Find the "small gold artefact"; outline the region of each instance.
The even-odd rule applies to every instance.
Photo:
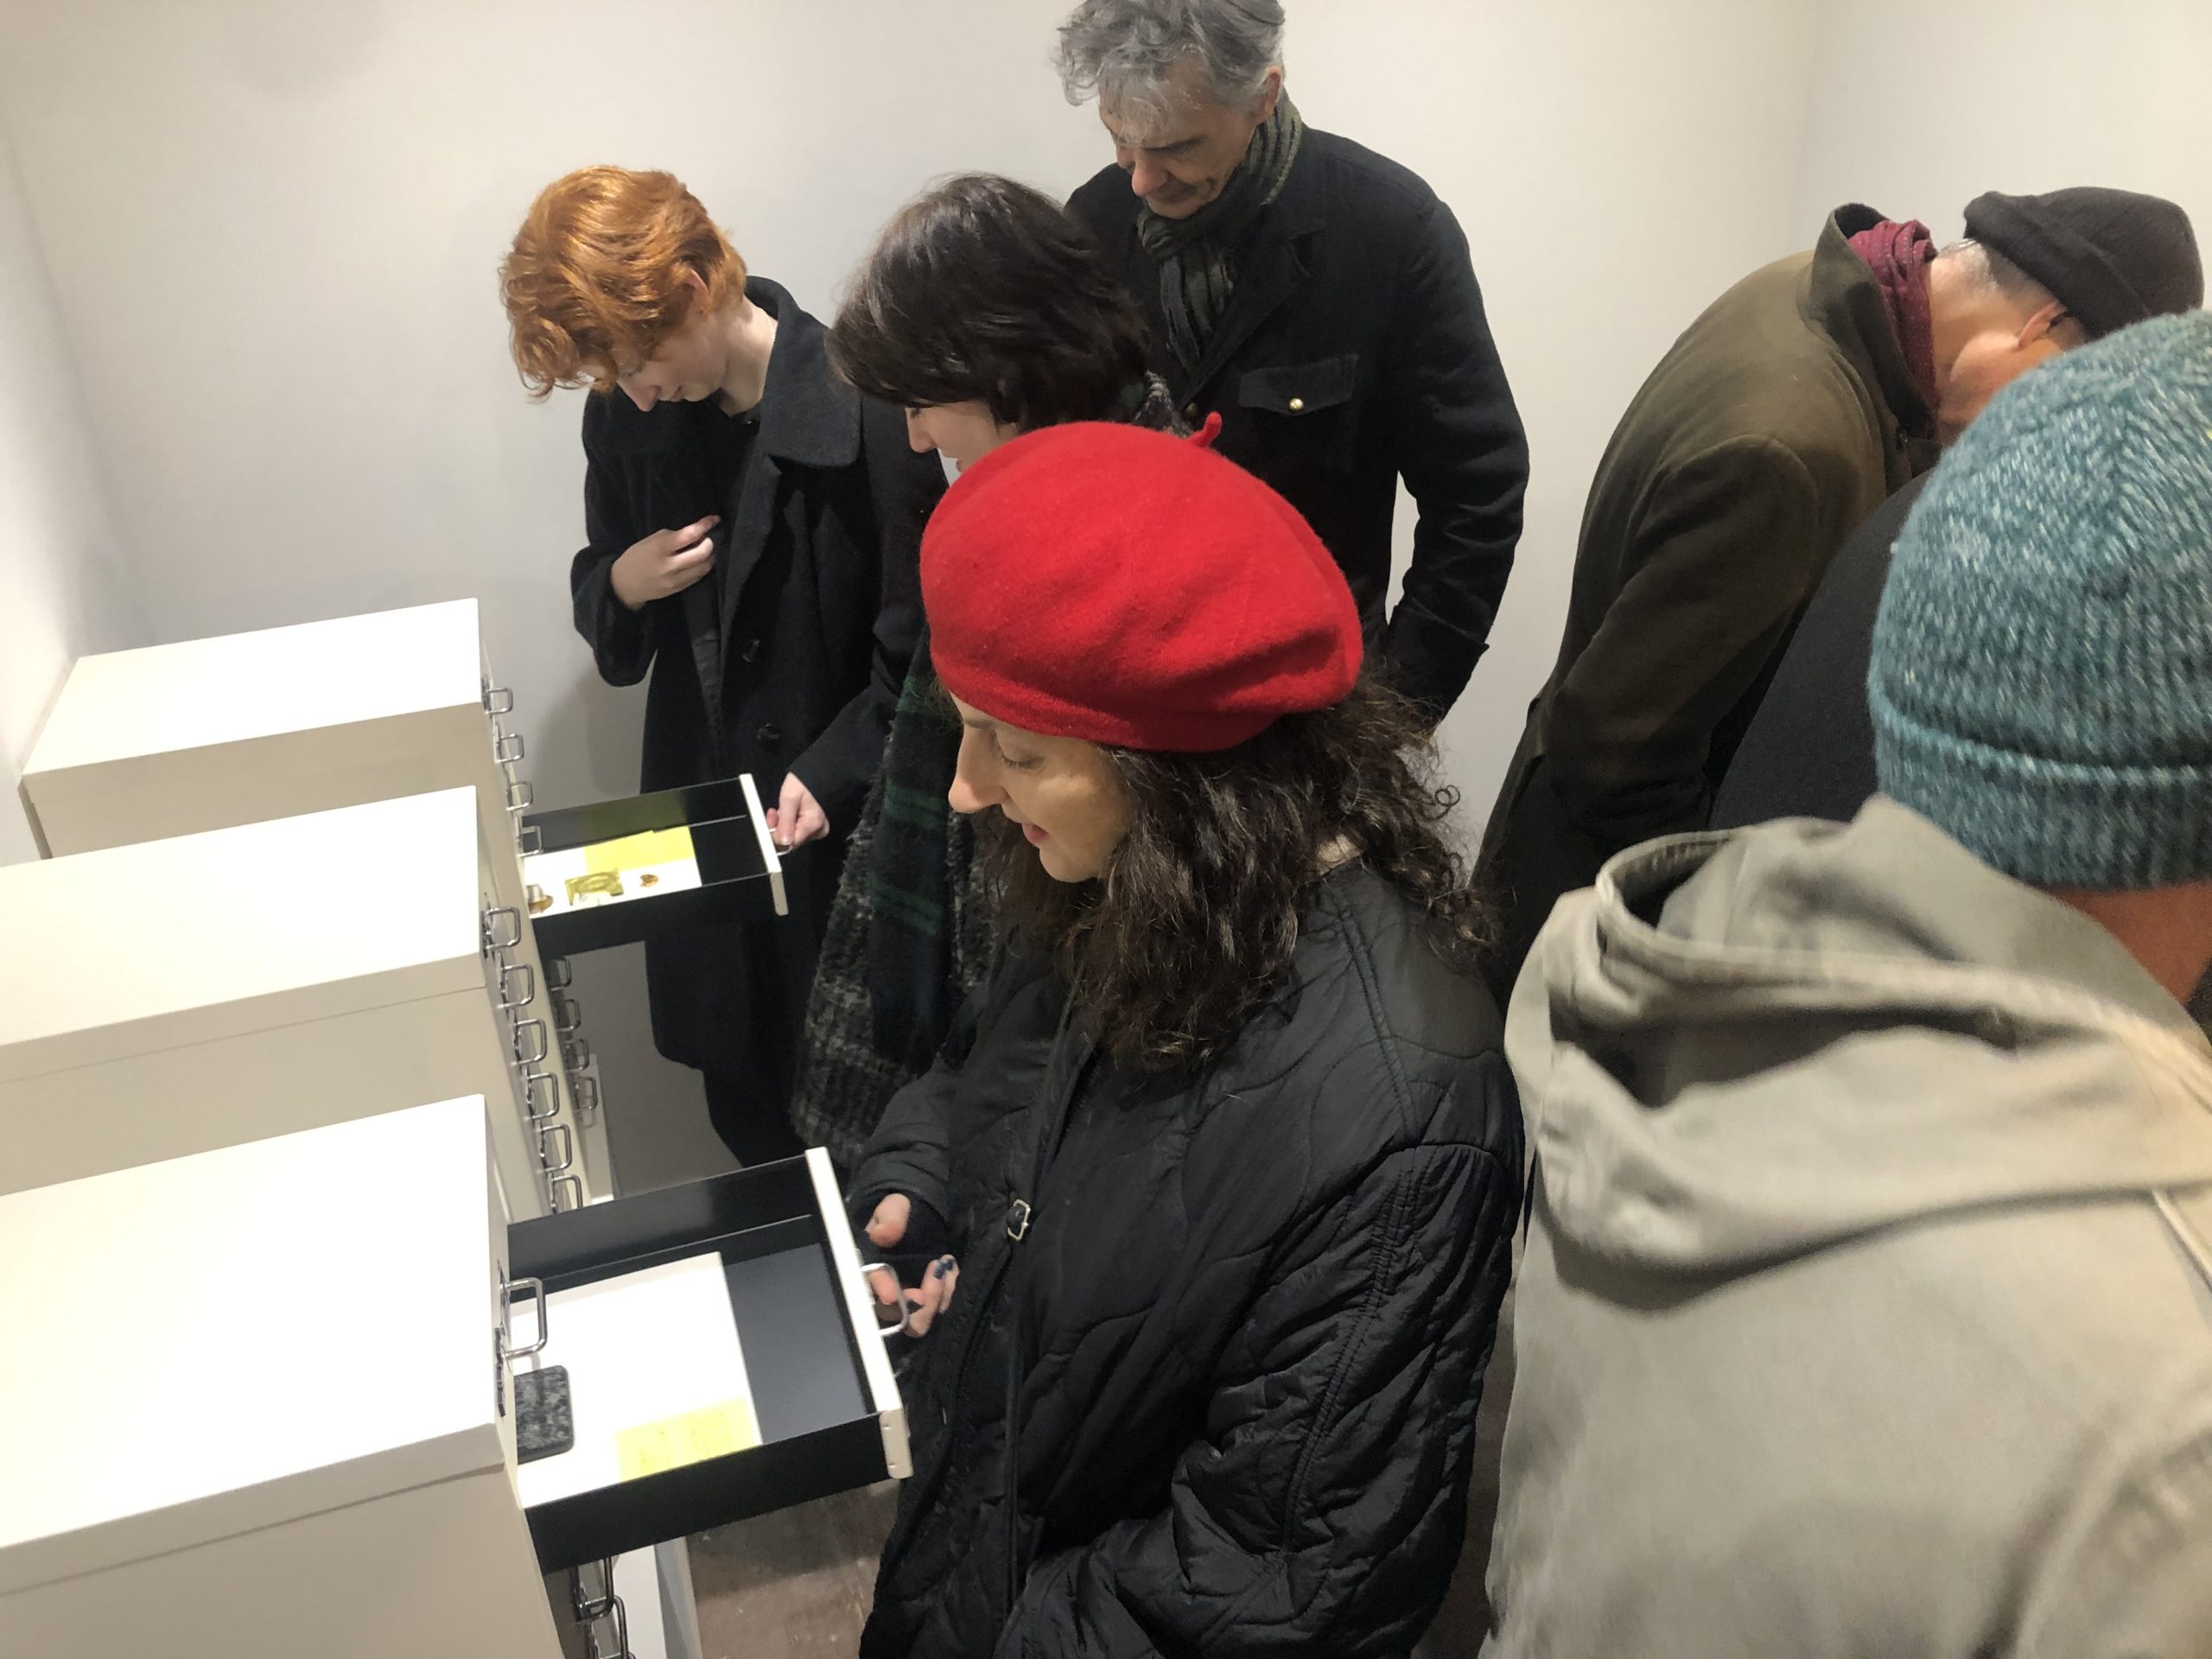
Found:
[[[656,873],[645,872],[639,875],[639,885],[645,889],[658,886],[661,879]]]
[[[574,906],[586,901],[622,897],[624,892],[619,870],[591,873],[567,879],[565,885],[569,903]]]
[[[1301,412],[1305,406],[1302,397],[1294,397],[1288,400],[1287,407],[1290,412],[1295,413]]]
[[[527,907],[531,915],[542,914],[551,906],[553,900],[537,883],[530,883],[526,887]]]

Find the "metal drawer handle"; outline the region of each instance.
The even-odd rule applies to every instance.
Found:
[[[567,989],[573,984],[573,971],[569,959],[565,957],[547,958],[543,964],[546,983],[552,989]]]
[[[512,712],[514,706],[514,695],[511,689],[495,686],[487,677],[480,677],[480,699],[486,712],[494,715],[502,715]]]
[[[594,1563],[586,1563],[569,1570],[574,1620],[581,1624],[598,1619],[606,1614],[613,1604],[613,1558],[609,1557]],[[586,1567],[595,1565],[601,1574],[602,1593],[595,1597],[586,1593],[583,1576]]]
[[[517,847],[518,854],[524,857],[536,856],[543,851],[543,841],[542,827],[536,824],[524,823],[517,830]]]
[[[876,1298],[872,1284],[868,1290],[869,1304],[878,1315],[877,1334],[887,1341],[893,1337],[913,1334],[909,1325],[915,1307],[906,1301],[903,1287],[899,1288],[898,1303],[901,1317],[895,1325],[883,1325],[880,1320],[885,1306]],[[860,1271],[865,1283],[873,1273],[882,1272],[890,1275],[895,1287],[898,1281],[895,1271],[887,1264],[880,1262],[861,1264]]]
[[[508,1280],[502,1274],[500,1299],[500,1347],[503,1357],[509,1360],[531,1356],[544,1351],[548,1339],[547,1306],[543,1283],[537,1278],[524,1276]],[[537,1309],[537,1337],[529,1345],[517,1346],[512,1340],[512,1318],[515,1294],[526,1287],[533,1294]]]
[[[570,1079],[575,1114],[579,1122],[588,1122],[596,1120],[601,1103],[599,1085],[595,1079],[589,1077],[580,1077]]]
[[[550,1073],[527,1070],[523,1077],[524,1114],[527,1121],[534,1125],[550,1122],[558,1116],[559,1103],[556,1080]]]
[[[512,1054],[515,1063],[525,1067],[536,1065],[548,1057],[549,1041],[544,1020],[531,1017],[517,1022],[512,1030]]]
[[[550,1197],[552,1208],[557,1212],[571,1212],[584,1206],[583,1189],[580,1179],[574,1175],[561,1175],[550,1182]]]
[[[506,784],[505,795],[506,809],[512,813],[518,813],[528,809],[534,803],[534,790],[528,781],[511,780]]]
[[[538,1154],[542,1167],[550,1175],[558,1175],[570,1169],[575,1162],[574,1138],[568,1124],[556,1122],[537,1131]],[[556,1160],[548,1149],[548,1141],[556,1136],[563,1151]]]
[[[535,971],[529,964],[503,962],[500,965],[498,984],[499,1005],[500,1012],[510,1012],[530,1006],[536,1000],[537,982]]]
[[[518,762],[524,758],[525,749],[524,738],[520,734],[495,731],[493,750],[495,760],[503,765]]]
[[[610,1606],[605,1615],[585,1624],[587,1659],[634,1659],[629,1648],[626,1628],[626,1614],[621,1598],[609,1595]],[[602,1645],[600,1635],[602,1625],[611,1628],[613,1645]]]
[[[551,1010],[556,1029],[564,1036],[573,1034],[580,1028],[582,1020],[580,1007],[575,999],[564,991],[556,989],[550,995]]]
[[[484,952],[512,949],[519,944],[521,935],[522,920],[520,911],[512,906],[487,908],[483,914],[482,932]]]
[[[564,1039],[562,1044],[562,1054],[565,1069],[573,1073],[588,1070],[593,1064],[594,1056],[589,1042],[580,1035]]]

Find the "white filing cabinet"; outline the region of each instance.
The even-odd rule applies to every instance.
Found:
[[[516,843],[519,815],[531,804],[530,785],[517,774],[524,739],[513,727],[512,694],[495,684],[483,651],[477,601],[467,600],[83,658],[75,664],[24,767],[22,791],[43,849],[58,856],[451,787],[475,788],[481,836],[483,904],[512,912],[518,936],[507,950],[530,989],[547,988],[547,972],[528,920]],[[580,1154],[565,1185],[581,1198],[612,1190],[596,1084],[574,1088],[556,1043],[542,1075]]]
[[[64,1659],[554,1659],[556,1637],[542,1573],[582,1567],[598,1653],[620,1651],[623,1611],[600,1594],[609,1557],[767,1510],[910,1471],[904,1419],[825,1154],[501,1226],[479,1100],[419,1106],[0,1198],[0,1259],[38,1267],[0,1276],[0,1651]],[[515,1376],[558,1364],[571,1380],[572,1445],[526,1463],[516,1454]],[[398,1195],[388,1171],[419,1171]]]
[[[0,1386],[0,1649],[51,1659],[557,1659],[556,1633],[517,1491],[511,1382],[500,1352],[505,1238],[489,1180],[481,1101],[447,1101],[0,1198],[0,1259],[37,1268],[0,1274],[0,1323],[10,1352]],[[414,1171],[396,1205],[391,1169]],[[533,1317],[525,1299],[513,1322],[527,1337]]]
[[[554,1115],[550,1090],[524,1086],[524,1060],[550,1042],[549,1027],[518,1006],[530,973],[487,943],[479,891],[475,792],[457,789],[0,868],[0,1192],[15,1192],[467,1093],[484,1096],[506,1201],[516,1217],[544,1213],[574,1146],[572,1128]],[[416,1171],[388,1169],[385,1204],[405,1206]]]

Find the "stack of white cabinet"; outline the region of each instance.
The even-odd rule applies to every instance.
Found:
[[[555,1208],[556,1168],[574,1160],[570,1129],[551,1120],[547,1091],[525,1088],[526,1060],[547,1040],[516,1004],[527,969],[487,943],[478,906],[479,848],[474,791],[463,788],[0,868],[0,1193],[15,1192],[465,1094],[483,1096],[508,1212],[519,1218]],[[415,1172],[391,1170],[389,1199],[404,1204]]]
[[[524,1292],[511,1311],[505,1227],[491,1185],[483,1102],[473,1097],[420,1106],[0,1198],[0,1325],[8,1345],[0,1443],[0,1651],[51,1659],[558,1659],[556,1628],[517,1489],[510,1354],[531,1345],[538,1313]]]
[[[524,752],[509,692],[493,683],[483,650],[477,603],[467,600],[85,658],[75,664],[24,768],[22,793],[46,852],[56,857],[461,786],[475,790],[480,909],[490,915],[493,945],[513,967],[506,993],[523,1001],[526,1052],[542,1039],[547,1052],[529,1067],[530,1109],[556,1153],[565,1145],[574,1163],[548,1178],[559,1205],[589,1200],[613,1187],[595,1077],[573,1078],[564,1058],[588,1074],[588,1047],[574,1030],[575,1003],[559,992],[564,968],[542,961],[529,921],[515,827],[531,795],[516,768]],[[326,882],[329,902],[377,902],[368,871],[346,888]]]

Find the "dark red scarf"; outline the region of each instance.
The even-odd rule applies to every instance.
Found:
[[[1849,238],[1851,245],[1868,266],[1883,295],[1886,310],[1928,416],[1922,436],[1931,434],[1937,399],[1932,335],[1932,321],[1927,267],[1937,251],[1928,227],[1917,220],[1898,222],[1885,219]]]

